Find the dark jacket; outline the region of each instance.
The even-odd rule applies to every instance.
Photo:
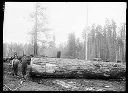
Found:
[[[13,58],[12,63],[13,68],[14,66],[18,66],[19,62],[19,60],[18,59],[14,59]]]
[[[27,61],[27,57],[25,55],[22,59],[22,63],[21,61],[22,67],[21,65],[22,70],[22,74],[23,76],[26,75],[27,67],[27,63],[28,65]]]
[[[13,59],[12,62],[13,72],[16,76],[18,72],[18,68],[19,60],[18,59]]]
[[[23,66],[27,66],[28,62],[27,61],[27,57],[26,56],[22,58],[22,63],[21,61],[22,65]]]

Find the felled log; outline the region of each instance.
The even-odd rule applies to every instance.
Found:
[[[54,58],[47,58],[43,59],[39,58],[38,61],[40,62],[47,63],[56,64],[57,67],[52,69],[54,69],[54,72],[50,74],[57,75],[70,76],[74,77],[77,76],[81,76],[85,78],[104,78],[102,79],[107,78],[120,78],[125,77],[126,71],[126,65],[122,64],[122,63],[106,62],[89,61],[80,60],[76,59],[70,59]]]

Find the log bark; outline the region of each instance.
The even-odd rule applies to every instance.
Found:
[[[104,78],[102,79],[109,78],[120,78],[125,77],[126,71],[126,65],[122,63],[108,62],[103,62],[91,61],[87,61],[75,59],[70,59],[54,58],[44,58],[46,59],[42,59],[42,62],[54,64],[56,64],[57,68],[54,68],[55,71],[51,74],[56,75],[61,75],[66,76],[73,77],[77,76],[75,77],[93,78]]]

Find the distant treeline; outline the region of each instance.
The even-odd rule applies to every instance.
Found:
[[[92,60],[94,58],[100,58],[104,61],[106,61],[108,60],[113,62],[119,60],[125,62],[126,50],[126,23],[124,23],[118,27],[117,26],[114,20],[109,20],[107,19],[104,26],[99,25],[95,25],[95,24],[90,27],[88,27],[88,29],[84,30],[82,34],[83,39],[84,39],[87,37],[87,58],[88,60]],[[75,35],[74,33],[70,33],[66,44],[62,44],[58,47],[55,46],[55,41],[50,43],[48,47],[42,46],[38,46],[38,54],[41,55],[45,55],[49,57],[56,57],[57,55],[57,51],[61,51],[61,57],[64,58],[74,58],[85,59],[85,52],[86,50],[85,45],[86,47],[85,39],[84,41],[80,41],[80,39],[75,37]],[[16,51],[18,55],[23,55],[23,53],[27,54],[25,55],[30,55],[34,53],[33,45],[31,44],[27,44],[25,45],[13,43],[14,44],[5,44],[4,42],[3,47],[3,56],[11,56],[14,50],[15,51]],[[88,34],[86,34],[84,33],[88,30]],[[24,49],[24,52],[23,51]]]

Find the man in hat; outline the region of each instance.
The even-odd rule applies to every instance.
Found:
[[[27,60],[27,56],[25,54],[22,59],[21,65],[22,63],[21,67],[22,73],[23,78],[25,79],[27,68],[27,64],[28,64]]]
[[[13,60],[12,61],[13,74],[14,75],[16,75],[17,77],[18,69],[18,65],[19,63],[18,56],[15,55]]]

